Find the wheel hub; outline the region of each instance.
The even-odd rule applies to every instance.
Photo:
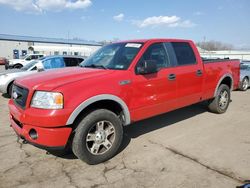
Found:
[[[95,137],[95,139],[96,143],[100,143],[99,144],[103,143],[106,139],[106,135],[105,131],[97,131]]]
[[[219,101],[219,105],[221,108],[225,108],[228,102],[228,94],[225,90],[224,92],[221,92]]]
[[[94,155],[100,155],[106,153],[112,146],[114,142],[115,138],[115,130],[114,126],[110,121],[102,120],[93,125],[90,129],[87,135],[86,140],[86,145],[89,152]]]
[[[245,79],[243,82],[243,89],[247,89],[248,87],[248,81]]]

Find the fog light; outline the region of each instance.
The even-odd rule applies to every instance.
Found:
[[[29,137],[30,135],[31,139],[36,140],[38,137],[38,135],[35,129],[31,129],[29,132]]]

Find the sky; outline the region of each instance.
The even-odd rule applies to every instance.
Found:
[[[235,48],[242,49],[250,49],[250,0],[212,0],[208,1],[196,0],[185,1],[181,0],[91,0],[0,0],[0,34],[9,34],[30,36],[60,38],[76,38],[99,41],[119,39],[120,40],[154,38],[177,38],[190,39],[196,42],[214,40],[234,45]]]

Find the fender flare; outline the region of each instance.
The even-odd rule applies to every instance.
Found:
[[[221,84],[221,83],[223,80],[224,79],[227,77],[229,77],[231,80],[231,90],[230,88],[231,92],[233,90],[233,86],[234,82],[233,78],[231,74],[226,74],[222,76],[218,82],[214,93],[214,97],[216,97],[218,89]]]
[[[121,107],[123,111],[125,119],[125,125],[129,125],[131,123],[130,114],[129,110],[125,102],[120,98],[116,96],[108,94],[101,94],[103,95],[98,95],[90,98],[84,101],[79,105],[78,106],[71,114],[67,121],[66,125],[71,125],[77,117],[85,108],[94,103],[99,101],[106,100],[111,100],[118,103]]]

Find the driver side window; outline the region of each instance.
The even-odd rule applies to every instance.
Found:
[[[169,59],[168,54],[167,54],[165,49],[162,43],[155,43],[148,47],[149,48],[145,51],[138,64],[137,67],[140,67],[140,64],[144,61],[154,61],[156,63],[157,67],[158,71],[159,70],[163,68],[169,67],[170,62]]]

